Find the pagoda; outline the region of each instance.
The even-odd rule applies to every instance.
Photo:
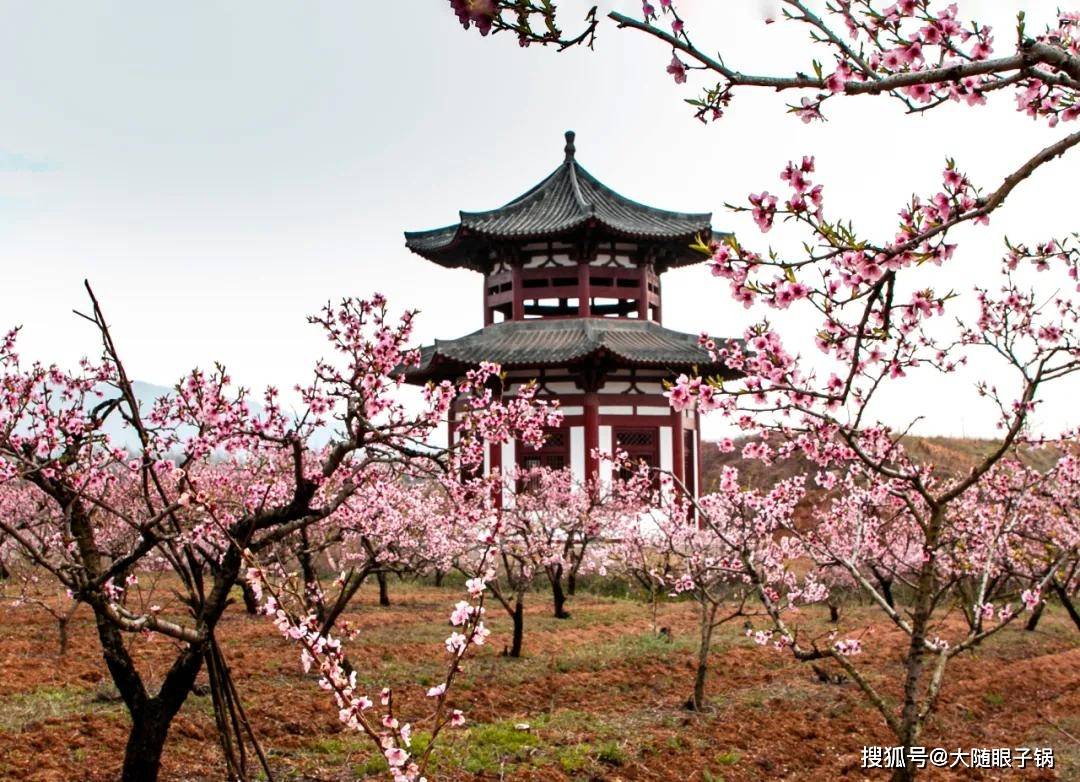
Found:
[[[502,394],[511,397],[524,383],[535,379],[542,395],[558,399],[565,417],[561,428],[550,432],[540,450],[516,442],[489,446],[484,465],[487,470],[521,467],[570,468],[576,480],[610,481],[610,470],[600,466],[594,452],[612,453],[617,449],[672,474],[695,495],[699,488],[699,414],[693,410],[674,412],[663,395],[665,383],[684,373],[730,376],[730,372],[713,364],[696,336],[662,327],[661,276],[666,270],[700,262],[705,257],[690,247],[697,239],[707,242],[713,237],[710,213],[681,213],[656,209],[628,199],[601,183],[576,161],[574,132],[565,133],[565,159],[552,173],[528,191],[499,208],[482,212],[460,212],[460,222],[443,228],[405,233],[407,248],[442,267],[471,269],[483,275],[483,328],[458,339],[440,340],[421,349],[420,363],[406,375],[410,383],[456,379],[482,362],[501,364],[504,375]],[[449,442],[454,442],[454,407],[449,416]]]

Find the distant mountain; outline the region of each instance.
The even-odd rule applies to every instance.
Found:
[[[115,444],[132,452],[139,450],[139,440],[119,415],[113,414],[108,417],[102,429],[112,440]],[[157,399],[170,393],[172,389],[140,381],[132,381],[132,387],[140,406],[140,410],[144,412],[148,411]],[[116,394],[115,390],[110,388],[102,388],[106,399]]]
[[[108,434],[115,444],[132,452],[139,450],[140,445],[137,437],[119,415],[111,415],[101,429]],[[136,380],[131,383],[141,411],[149,411],[158,399],[173,392],[172,388]],[[323,446],[333,438],[333,427],[323,427],[315,432],[310,444],[317,448]],[[264,411],[264,407],[253,401],[248,401],[252,411],[260,416]],[[112,388],[104,391],[108,395],[117,393]]]

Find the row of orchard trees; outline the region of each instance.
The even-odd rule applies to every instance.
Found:
[[[346,618],[363,583],[375,574],[426,575],[458,571],[466,577],[467,596],[451,612],[445,680],[428,691],[434,703],[424,722],[436,739],[444,727],[464,724],[464,713],[452,707],[452,686],[469,648],[487,642],[487,608],[505,611],[513,629],[503,653],[516,658],[524,648],[524,600],[540,586],[549,589],[555,617],[567,617],[566,600],[580,572],[599,572],[641,584],[655,601],[658,592],[695,601],[700,631],[696,671],[685,707],[704,709],[713,631],[724,622],[743,617],[752,641],[811,663],[819,677],[849,676],[861,686],[895,730],[896,717],[857,665],[867,627],[836,617],[827,633],[804,615],[809,604],[837,606],[837,593],[864,590],[891,621],[907,632],[924,561],[924,533],[891,485],[873,481],[856,461],[815,476],[823,490],[808,504],[801,475],[758,490],[745,487],[734,467],[725,467],[714,492],[693,501],[666,475],[656,475],[616,454],[622,476],[601,487],[575,485],[569,471],[530,470],[507,477],[519,491],[514,502],[503,504],[502,475],[460,481],[437,469],[427,474],[390,468],[382,458],[369,466],[358,485],[324,487],[342,500],[332,514],[317,514],[291,532],[250,540],[237,552],[241,563],[231,581],[252,590],[255,604],[298,649],[303,668],[319,670],[345,724],[370,736],[400,779],[420,779],[437,741],[429,741],[417,758],[411,754],[412,723],[395,713],[392,691],[380,692],[380,708],[356,687],[356,666],[340,639],[354,636]],[[966,621],[962,630],[933,617],[936,664],[922,719],[931,714],[949,660],[1006,627],[1026,610],[1042,608],[1042,591],[1052,587],[1077,620],[1071,601],[1080,567],[1080,465],[1074,443],[1051,470],[1039,471],[1018,460],[1001,460],[950,514],[935,574],[937,615],[959,608]],[[18,572],[29,581],[50,573],[96,615],[99,634],[157,632],[177,639],[205,622],[194,603],[189,629],[160,604],[159,578],[168,588],[188,572],[169,564],[170,546],[154,545],[141,560],[130,555],[146,542],[127,522],[141,505],[116,489],[91,495],[94,508],[124,507],[127,519],[89,513],[104,572],[112,572],[95,604],[71,587],[82,570],[77,543],[65,555],[53,547],[69,533],[56,505],[26,474],[3,485],[7,544],[37,568]],[[172,479],[197,480],[200,494],[174,503],[208,526],[184,530],[217,585],[222,561],[234,549],[216,518],[267,502],[266,467],[248,450],[234,460],[220,455],[181,477],[177,461],[155,468]],[[201,653],[210,678],[226,756],[237,778],[247,775],[247,746],[264,762],[212,631]],[[141,480],[130,459],[106,469],[105,481]],[[521,431],[558,419],[540,406],[514,425]],[[167,679],[151,700],[164,704],[187,695]],[[138,672],[136,658],[117,666],[105,641],[101,644],[111,672]],[[769,460],[777,456],[767,443],[750,441],[745,455]],[[146,735],[147,712],[130,706],[133,736]],[[908,462],[895,442],[891,459],[909,470],[934,470]],[[145,758],[134,772],[128,757],[124,773],[148,773]],[[238,490],[261,499],[235,500]],[[178,660],[194,653],[191,639]],[[465,392],[488,398],[472,384]],[[425,469],[436,454],[422,453]]]

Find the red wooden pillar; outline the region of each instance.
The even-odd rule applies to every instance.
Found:
[[[656,298],[656,316],[655,320],[658,324],[662,324],[662,298],[660,294],[661,288],[661,283],[659,275],[654,275],[655,285],[657,289]]]
[[[591,315],[590,267],[589,261],[580,261],[578,267],[578,290],[579,298],[578,317],[587,317]]]
[[[684,445],[685,441],[683,421],[683,415],[681,411],[672,410],[670,414],[672,433],[672,473],[679,482],[685,483],[685,456]]]
[[[456,400],[452,400],[449,406],[447,416],[447,446],[448,450],[454,450],[454,435],[456,426],[455,417],[455,404]]]
[[[586,481],[592,481],[597,477],[599,462],[595,455],[595,451],[599,448],[599,401],[597,392],[585,392],[583,405],[585,461],[585,473]]]
[[[649,266],[642,266],[639,270],[640,275],[638,297],[638,318],[642,320],[647,320],[649,316],[649,298],[648,281],[649,275],[648,270]]]
[[[695,449],[694,458],[694,462],[696,474],[695,479],[696,494],[695,498],[701,495],[702,489],[701,447],[701,423],[700,412],[695,409],[694,416],[694,443]]]
[[[520,265],[514,264],[511,271],[512,299],[512,320],[524,320],[524,291],[522,281],[522,269]]]

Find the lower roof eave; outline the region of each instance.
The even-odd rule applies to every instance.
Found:
[[[710,362],[672,362],[629,359],[610,352],[601,350],[566,360],[545,362],[539,361],[501,363],[500,368],[504,371],[541,370],[564,368],[574,372],[590,361],[599,361],[604,372],[621,369],[644,369],[663,370],[672,377],[682,374],[710,378],[718,377],[724,380],[737,379],[741,374],[723,365]],[[427,365],[409,370],[404,373],[406,382],[415,385],[424,385],[430,381],[455,380],[480,364],[468,362],[436,354]]]

